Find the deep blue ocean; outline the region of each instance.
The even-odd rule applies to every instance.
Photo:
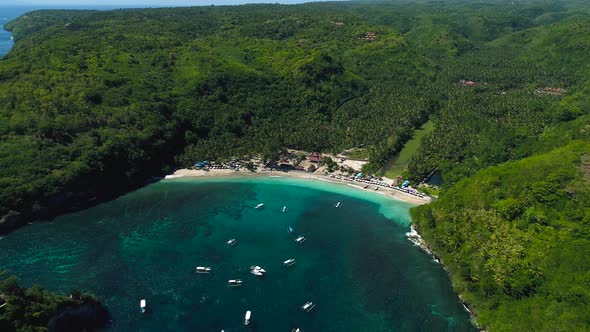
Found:
[[[76,288],[93,292],[107,305],[114,317],[113,331],[243,331],[244,312],[251,309],[254,331],[289,331],[297,327],[304,331],[475,331],[457,297],[443,268],[405,238],[410,222],[409,212],[410,205],[373,193],[338,185],[309,180],[261,177],[256,178],[208,179],[175,179],[162,181],[93,208],[24,227],[0,239],[0,266],[19,277],[23,286],[38,283],[54,291],[63,292]],[[249,273],[250,265],[260,265],[269,272],[262,280]],[[214,272],[208,275],[194,273],[195,266],[211,266]],[[307,301],[313,301],[318,306],[308,314],[299,308]],[[240,288],[227,287],[228,279],[243,279],[244,285]],[[139,312],[139,299],[146,299],[150,311],[143,315]],[[294,266],[286,269],[281,263],[290,257],[297,260]],[[301,244],[295,243],[294,237],[301,234],[308,240]],[[236,246],[228,247],[225,242],[231,238],[239,240]],[[264,203],[264,209],[253,208],[259,203]],[[295,235],[287,233],[290,225],[295,231]],[[289,207],[286,213],[281,211],[283,206]]]
[[[16,18],[24,13],[28,11],[25,7],[17,7],[13,8],[5,7],[0,7],[0,59],[11,49],[13,44],[12,37],[11,33],[3,29],[4,24],[5,24]]]

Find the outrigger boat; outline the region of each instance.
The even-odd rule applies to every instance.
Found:
[[[296,262],[296,260],[291,258],[292,259],[289,259],[283,262],[283,264],[284,266],[289,267],[295,264]]]
[[[234,238],[233,238],[229,240],[225,243],[229,246],[233,246],[232,247],[237,243],[237,240]]]
[[[306,238],[304,236],[300,236],[296,238],[295,241],[295,242],[300,243],[302,243],[306,241]]]
[[[335,205],[335,208],[339,208],[341,206],[341,202],[337,202]]]
[[[196,270],[196,273],[210,273],[212,269],[213,268],[209,267],[197,266],[195,270]]]
[[[281,211],[283,212],[287,212],[288,210],[287,206],[283,206],[283,207]]]
[[[241,279],[232,279],[228,281],[228,286],[233,287],[235,287],[242,286],[242,282],[243,283]]]
[[[310,300],[303,305],[301,306],[301,310],[308,312],[315,308],[315,304],[313,304]]]
[[[252,274],[253,274],[257,276],[263,276],[267,271],[262,268],[259,266],[251,266],[250,269]]]
[[[246,325],[246,326],[250,324],[251,315],[251,311],[249,309],[247,312],[246,310],[245,316],[244,325]]]
[[[259,203],[261,204],[256,205],[255,209],[260,209],[265,205],[263,203]]]
[[[142,314],[146,312],[146,301],[145,299],[141,299],[140,302],[140,310]]]

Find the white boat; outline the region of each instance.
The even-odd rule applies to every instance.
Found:
[[[380,188],[378,186],[375,186],[374,190],[376,191]]]
[[[341,202],[337,202],[335,205],[335,208],[339,208],[341,206]]]
[[[228,281],[228,286],[233,287],[235,287],[242,286],[242,282],[243,283],[241,279],[232,279]]]
[[[259,276],[263,276],[267,271],[259,266],[251,266],[250,269],[252,274]]]
[[[310,301],[309,301],[305,303],[305,304],[301,306],[301,310],[308,312],[310,312],[314,307],[315,309],[315,304],[314,304]]]
[[[258,276],[262,276],[265,274],[261,272],[256,270],[252,270],[251,273],[254,275]]]
[[[196,270],[196,273],[210,273],[212,269],[210,268],[212,267],[209,267],[197,266],[195,270]]]
[[[283,262],[283,264],[284,266],[288,267],[293,265],[297,262],[296,261],[295,259],[289,259]]]
[[[302,243],[306,241],[306,238],[304,236],[300,236],[296,238],[295,241],[295,242],[300,243]]]
[[[251,317],[251,312],[249,309],[247,312],[246,310],[245,316],[244,325],[249,325]]]
[[[261,209],[264,205],[265,204],[261,203],[259,204],[254,208],[258,209]]]
[[[291,332],[301,332],[300,328],[293,328]]]
[[[238,241],[234,238],[233,238],[229,240],[225,243],[230,246],[234,246],[237,242]]]
[[[141,313],[145,313],[146,311],[146,301],[145,299],[141,299],[140,302],[140,307]]]
[[[261,271],[262,273],[266,273],[267,271],[261,267],[259,266],[251,266],[251,269]]]
[[[288,210],[287,206],[283,206],[283,207],[281,211],[283,212],[287,212]]]

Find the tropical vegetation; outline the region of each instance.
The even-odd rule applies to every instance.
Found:
[[[404,175],[417,184],[437,170],[444,181],[436,203],[412,209],[414,222],[448,268],[454,287],[476,314],[478,324],[492,331],[569,331],[590,329],[589,181],[590,139],[590,5],[583,1],[425,1],[407,2],[402,0],[379,3],[316,3],[290,6],[261,5],[91,11],[37,11],[25,14],[5,26],[13,32],[17,44],[0,63],[0,216],[0,231],[7,231],[27,220],[43,218],[116,196],[174,168],[193,165],[195,161],[258,155],[271,161],[285,148],[325,152],[346,151],[369,158],[364,172],[382,174],[423,124],[431,126],[418,145],[413,140]]]
[[[68,296],[58,295],[44,289],[37,285],[26,288],[19,287],[16,277],[12,276],[7,276],[5,272],[0,271],[0,330],[7,332],[52,331],[56,332],[63,331],[89,331],[107,326],[110,322],[110,313],[93,296],[73,289]]]

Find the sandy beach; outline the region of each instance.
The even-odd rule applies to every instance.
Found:
[[[298,178],[329,182],[336,184],[346,185],[355,189],[369,191],[384,195],[393,199],[400,200],[415,205],[421,205],[429,203],[433,200],[429,196],[419,197],[386,187],[379,187],[378,191],[374,191],[374,186],[364,189],[365,183],[342,180],[325,175],[321,175],[302,171],[289,171],[287,172],[281,171],[259,170],[255,172],[245,171],[236,171],[228,169],[213,169],[207,170],[185,169],[179,169],[172,174],[165,177],[167,179],[186,177],[220,177],[261,176],[274,176]]]

